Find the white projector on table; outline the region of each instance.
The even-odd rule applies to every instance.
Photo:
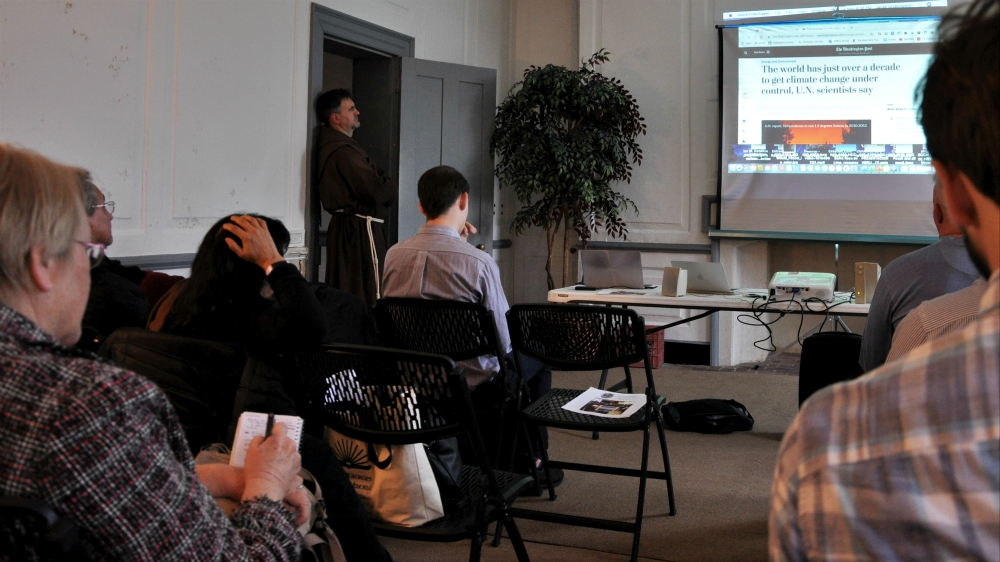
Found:
[[[836,275],[830,273],[808,272],[775,272],[769,285],[770,300],[782,301],[793,300],[803,300],[812,298],[827,301],[833,301]]]

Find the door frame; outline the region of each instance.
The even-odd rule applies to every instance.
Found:
[[[307,171],[307,208],[305,240],[308,249],[307,270],[309,279],[314,281],[318,279],[321,250],[325,245],[319,234],[320,216],[320,205],[318,193],[318,177],[315,169],[316,161],[318,122],[313,107],[314,101],[323,89],[323,68],[324,40],[329,39],[388,57],[413,57],[415,50],[414,38],[313,3],[311,13],[309,67],[308,80],[309,102],[307,106],[307,147],[306,151]],[[398,137],[398,115],[394,128]]]

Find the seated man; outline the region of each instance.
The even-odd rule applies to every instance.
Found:
[[[99,265],[91,270],[91,286],[83,321],[85,334],[78,345],[82,348],[96,351],[101,341],[117,329],[123,327],[144,327],[150,311],[150,304],[140,286],[147,273],[140,268],[124,266],[120,261],[104,258]],[[81,180],[85,208],[88,216],[91,242],[108,247],[113,243],[112,226],[114,202],[106,202],[104,195],[92,182],[89,173],[85,173]]]
[[[979,304],[986,290],[986,281],[980,278],[972,285],[962,290],[926,301],[910,312],[900,323],[895,332],[886,362],[891,362],[926,342],[963,328],[972,322],[978,316]]]
[[[968,287],[978,278],[979,274],[968,255],[964,238],[961,231],[949,218],[942,198],[940,182],[935,182],[933,193],[933,217],[940,238],[938,242],[900,257],[886,266],[875,288],[863,336],[859,363],[865,373],[885,363],[896,327],[910,311],[924,301]]]
[[[151,306],[170,286],[184,278],[153,271],[145,271],[137,267],[124,265],[120,262],[106,257],[91,272],[91,287],[83,322],[84,334],[77,346],[95,352],[102,341],[115,330],[122,327],[142,327],[146,325]],[[106,201],[104,193],[94,185],[88,172],[81,170],[81,190],[90,229],[90,241],[108,248],[113,242],[112,226],[114,207],[114,202]]]
[[[925,343],[899,359],[860,378],[823,389],[804,404],[783,440],[773,483],[769,546],[771,560],[1000,560],[1000,278],[1000,104],[1000,5],[994,0],[977,0],[960,6],[942,20],[932,62],[919,93],[921,122],[951,219],[963,229],[973,261],[988,281],[976,320],[963,329]]]
[[[512,353],[505,315],[509,308],[502,288],[497,265],[489,254],[470,245],[464,239],[476,230],[468,222],[469,184],[460,172],[447,166],[439,166],[426,171],[418,181],[419,210],[428,218],[415,237],[400,242],[389,249],[384,266],[383,295],[387,297],[417,298],[471,302],[481,304],[493,313],[500,345],[507,355]],[[508,390],[500,387],[495,379],[501,358],[481,357],[462,362],[477,410],[498,404]],[[527,372],[523,374],[527,384],[530,398],[534,400],[551,389],[551,369],[522,355],[522,364]],[[484,439],[499,439],[499,427],[483,427]],[[534,446],[547,447],[547,433],[543,432],[542,443]],[[554,485],[562,473],[553,471]],[[536,451],[534,458],[537,467],[539,457]],[[512,386],[516,381],[507,381]]]
[[[253,440],[243,470],[223,465],[195,467],[181,428],[164,394],[146,379],[72,347],[79,340],[91,268],[104,256],[102,246],[92,243],[80,191],[80,170],[58,165],[34,153],[0,144],[0,309],[0,443],[5,444],[0,459],[0,496],[39,498],[78,526],[83,549],[94,560],[141,560],[176,561],[217,559],[299,561],[302,539],[297,530],[294,510],[299,512],[299,525],[308,514],[308,500],[301,489],[300,456],[280,423],[271,438]],[[224,516],[212,496],[225,496],[241,502],[231,518]]]

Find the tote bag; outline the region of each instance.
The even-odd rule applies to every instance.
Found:
[[[373,518],[405,527],[415,527],[444,516],[444,511],[439,489],[423,444],[391,445],[378,445],[355,440],[326,427],[326,438],[366,509]]]

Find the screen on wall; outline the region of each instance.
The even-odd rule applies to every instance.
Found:
[[[721,135],[719,228],[724,231],[769,232],[844,235],[840,238],[936,236],[930,205],[934,173],[919,122],[914,93],[929,64],[939,18],[925,17],[769,23],[721,27]]]

